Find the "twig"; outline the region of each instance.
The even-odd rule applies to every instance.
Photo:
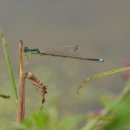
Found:
[[[46,89],[47,89],[45,85],[42,85],[44,84],[39,81],[41,80],[38,80],[36,76],[32,73],[30,72],[26,72],[25,75],[26,78],[31,81],[32,84],[36,87],[40,94],[42,98],[41,106],[40,110],[41,109],[43,108],[43,104],[45,101],[45,94],[47,93]]]
[[[17,108],[17,114],[16,121],[18,122],[22,122],[20,121],[24,118],[25,110],[25,79],[23,65],[23,44],[22,39],[19,44],[20,54],[20,74],[19,89],[19,94]]]

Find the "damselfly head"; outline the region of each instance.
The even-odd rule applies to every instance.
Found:
[[[25,53],[29,51],[29,48],[28,47],[24,47],[24,51]]]

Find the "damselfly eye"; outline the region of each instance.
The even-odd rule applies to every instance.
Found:
[[[27,52],[29,50],[28,47],[24,47],[24,52]]]

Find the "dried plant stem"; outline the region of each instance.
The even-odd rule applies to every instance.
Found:
[[[16,121],[18,122],[22,122],[20,121],[24,118],[25,110],[25,78],[23,64],[23,44],[22,39],[19,44],[20,54],[20,74],[19,89],[18,103],[17,106],[17,114]]]
[[[43,85],[43,83],[41,83],[39,79],[32,73],[30,72],[26,72],[25,75],[26,79],[30,80],[32,84],[36,87],[40,94],[42,98],[42,100],[40,110],[43,108],[43,104],[45,101],[45,94],[47,93],[46,88],[47,90],[47,86]]]
[[[11,62],[8,49],[8,43],[5,39],[3,35],[1,33],[2,39],[2,43],[4,51],[6,63],[8,68],[8,71],[10,75],[12,87],[16,98],[17,100],[18,98],[17,90],[14,78],[13,70],[12,69]]]

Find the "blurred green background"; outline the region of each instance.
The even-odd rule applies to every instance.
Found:
[[[93,62],[59,58],[47,57],[42,57],[36,56],[31,58],[30,64],[25,66],[25,71],[30,71],[37,75],[40,80],[48,86],[48,93],[46,96],[45,108],[48,109],[55,105],[61,116],[78,113],[79,114],[87,114],[88,111],[100,110],[101,107],[99,101],[99,96],[110,95],[117,95],[122,89],[125,82],[121,74],[117,74],[106,77],[96,79],[90,82],[87,88],[82,89],[79,96],[76,95],[77,88],[81,84],[82,80],[89,76],[99,72],[114,69],[121,67],[124,61],[129,60],[130,50],[129,52],[130,43],[129,45],[130,37],[130,0],[111,0],[107,1],[99,0],[52,0],[14,0],[0,0],[0,25],[4,31],[5,37],[9,42],[9,46],[13,68],[18,87],[19,73],[19,51],[18,46],[19,40],[23,40],[26,46],[43,50],[46,48],[58,48],[58,47],[79,45],[79,55],[86,57],[99,58],[104,58],[105,62],[101,64]],[[1,130],[11,126],[5,125],[9,121],[15,121],[16,107],[14,97],[8,100],[0,99],[0,115],[1,119],[0,122]],[[38,111],[40,104],[40,96],[33,86],[27,81],[26,92],[26,111],[27,115],[34,111]],[[0,46],[0,93],[11,94],[11,89],[7,69],[4,58],[2,46]]]

